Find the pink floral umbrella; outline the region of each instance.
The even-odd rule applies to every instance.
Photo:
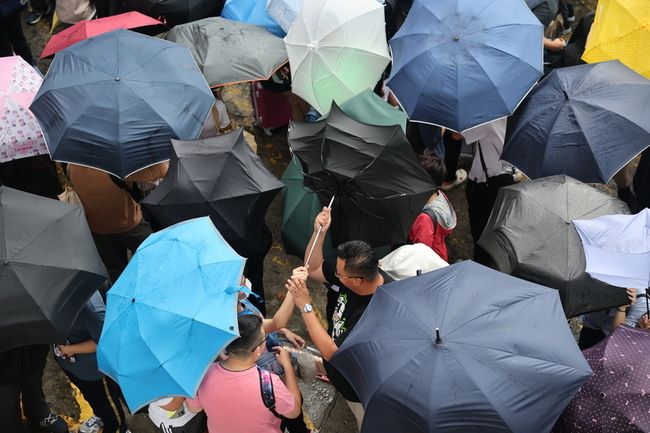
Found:
[[[0,57],[0,108],[1,112],[0,127],[0,163],[22,158],[49,153],[40,127],[29,107],[43,81],[31,65],[18,56]]]

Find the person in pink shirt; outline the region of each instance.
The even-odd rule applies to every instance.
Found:
[[[278,361],[285,371],[284,383],[276,374],[263,372],[256,366],[255,362],[263,352],[267,336],[262,327],[262,319],[255,315],[244,315],[238,317],[240,337],[232,342],[226,349],[227,359],[211,365],[198,391],[196,398],[187,400],[188,409],[195,413],[205,409],[208,420],[208,433],[281,433],[281,418],[295,418],[300,414],[301,398],[294,370],[291,364],[289,354],[283,347],[276,347]],[[265,377],[270,378],[275,402],[274,407],[267,407],[269,398],[263,399],[261,383]]]

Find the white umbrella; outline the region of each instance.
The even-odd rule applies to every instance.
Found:
[[[589,220],[574,220],[573,223],[582,241],[586,259],[586,271],[594,278],[615,286],[640,289],[646,290],[650,285],[650,209],[645,209],[636,215],[609,215]]]
[[[322,114],[328,114],[332,101],[340,104],[368,88],[374,87],[390,60],[384,27],[384,6],[375,0],[311,0],[304,3],[294,23],[285,39],[292,71],[292,91],[312,105]]]

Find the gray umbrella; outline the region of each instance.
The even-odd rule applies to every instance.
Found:
[[[499,270],[517,277],[558,289],[565,313],[569,317],[622,305],[628,302],[625,290],[611,286],[593,279],[585,272],[586,262],[580,238],[571,221],[577,219],[590,219],[611,214],[630,214],[625,203],[595,188],[564,175],[559,175],[501,188],[488,223],[478,243],[489,253]]]
[[[167,40],[183,45],[189,48],[205,77],[208,84],[212,87],[233,83],[269,79],[273,72],[289,60],[283,40],[267,31],[264,27],[225,19],[220,17],[212,17],[174,27],[166,36]]]

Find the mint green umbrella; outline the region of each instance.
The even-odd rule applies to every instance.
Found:
[[[392,106],[368,88],[359,94],[340,104],[339,108],[348,116],[358,121],[369,124],[381,126],[387,126],[400,125],[405,134],[408,118],[406,113]],[[326,114],[323,118],[327,117]]]
[[[285,253],[302,258],[312,235],[314,220],[323,207],[317,195],[303,185],[304,176],[296,164],[301,164],[294,156],[281,179],[286,186],[281,192],[283,209],[281,235]],[[326,259],[332,259],[336,257],[336,252],[332,245],[329,232],[325,240],[323,253]]]

